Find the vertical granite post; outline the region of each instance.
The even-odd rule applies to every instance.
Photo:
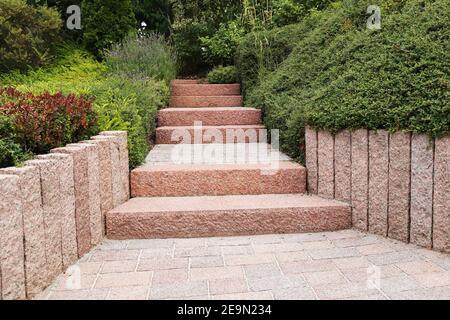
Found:
[[[318,134],[318,195],[325,198],[334,199],[334,136],[330,133],[326,131],[319,131]]]
[[[130,199],[130,184],[129,179],[130,175],[129,168],[128,140],[128,131],[106,131],[100,133],[100,135],[109,136],[113,136],[118,139],[119,149],[120,168],[121,182],[122,193],[121,194],[121,202],[124,203]]]
[[[335,175],[335,198],[338,200],[349,202],[351,201],[351,133],[346,130],[340,132],[335,135],[334,161]]]
[[[43,243],[46,249],[46,257],[48,274],[50,282],[63,271],[62,244],[62,227],[61,200],[59,176],[61,169],[58,161],[53,159],[45,160],[36,159],[25,162],[27,166],[31,166],[38,167],[40,171],[43,213],[44,218],[45,240]]]
[[[361,230],[368,230],[368,168],[369,164],[368,153],[368,131],[364,129],[360,129],[352,132],[352,202],[353,209],[352,212],[352,219],[354,227]]]
[[[433,218],[433,247],[438,250],[450,253],[450,136],[435,139],[435,157],[434,180]]]
[[[39,168],[30,166],[19,168],[13,167],[0,170],[0,174],[7,174],[17,176],[22,205],[23,232],[24,242],[25,262],[26,288],[27,298],[32,298],[37,294],[43,291],[48,284],[46,280],[50,278],[46,273],[46,260],[45,247],[42,242],[45,238],[44,220],[42,206],[41,192],[40,173]]]
[[[389,227],[388,234],[389,237],[400,241],[409,242],[409,220],[410,198],[410,187],[411,147],[411,137],[410,133],[397,132],[390,134],[389,157],[389,194],[388,217],[388,223]]]
[[[410,241],[415,244],[425,247],[431,248],[432,244],[432,221],[433,199],[433,144],[428,136],[413,134],[412,139],[411,168],[411,209],[410,214],[411,218]]]
[[[18,176],[10,175],[0,175],[0,259],[1,281],[1,295],[4,300],[26,299],[25,282],[24,253],[23,232],[22,207],[19,180]]]
[[[305,134],[306,156],[305,154],[307,171],[308,188],[308,192],[313,194],[317,194],[318,190],[318,175],[317,142],[317,131],[307,126],[305,130]]]
[[[388,182],[389,162],[389,135],[387,131],[383,130],[376,131],[369,131],[369,202],[368,206],[369,222],[369,231],[383,236],[387,236],[388,230],[388,190],[389,186]]]
[[[110,146],[108,141],[103,139],[98,140],[93,139],[86,141],[81,142],[83,143],[94,144],[97,146],[99,162],[99,186],[100,194],[101,220],[101,224],[102,234],[105,235],[105,229],[104,222],[106,213],[113,209],[112,181],[111,161]]]
[[[86,148],[76,147],[65,147],[51,150],[51,153],[56,153],[71,154],[73,161],[73,171],[75,195],[75,208],[76,230],[77,239],[78,257],[81,257],[89,251],[91,247],[90,218],[89,199],[88,159],[88,151]]]
[[[90,223],[91,245],[94,246],[100,243],[103,237],[101,205],[100,200],[100,186],[99,181],[100,177],[99,160],[99,155],[97,145],[90,143],[80,143],[76,144],[69,144],[68,147],[77,147],[86,149],[88,157],[88,178],[89,194],[88,201],[89,207]]]
[[[60,170],[59,175],[59,182],[61,201],[60,213],[62,218],[61,233],[62,231],[62,248],[63,266],[66,268],[74,263],[78,258],[78,251],[76,235],[75,204],[75,191],[73,169],[73,159],[71,155],[54,153],[52,154],[42,155],[38,156],[38,159],[53,159],[58,161]]]
[[[92,137],[92,140],[108,141],[109,145],[111,164],[110,171],[111,169],[112,183],[112,199],[113,207],[116,207],[122,204],[123,195],[122,192],[122,186],[121,175],[119,174],[120,170],[120,153],[119,144],[116,137],[112,136],[108,136],[104,135],[105,136],[96,136]]]

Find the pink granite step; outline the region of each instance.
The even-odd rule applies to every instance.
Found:
[[[230,96],[240,96],[240,84],[173,84],[171,90],[172,96]]]
[[[170,98],[169,105],[170,108],[184,108],[219,107],[238,107],[242,106],[243,102],[242,96],[238,95],[225,95],[221,96],[173,96]]]
[[[199,80],[195,79],[175,79],[171,81],[171,85],[184,84],[198,84],[199,82]]]
[[[162,238],[223,236],[253,235],[260,234],[288,233],[332,231],[351,228],[351,214],[349,205],[333,200],[326,200],[318,197],[295,194],[287,194],[277,195],[265,194],[259,195],[225,196],[158,198],[135,198],[109,212],[106,217],[107,237],[111,239],[139,239]]]
[[[271,168],[269,164],[173,164],[153,166],[146,165],[131,171],[131,187],[132,197],[175,196],[225,195],[260,194],[273,194],[304,193],[306,188],[306,168],[296,163],[288,161],[281,161],[276,163],[279,167],[273,167],[273,171],[265,172]]]
[[[261,110],[253,108],[248,108],[238,107],[234,108],[230,107],[222,107],[220,108],[170,108],[159,111],[158,116],[158,124],[160,127],[165,126],[192,126],[196,122],[201,122],[202,125],[207,126],[238,125],[256,125],[261,124]]]
[[[191,143],[253,143],[265,141],[265,126],[261,125],[229,125],[225,126],[202,126],[201,133],[199,129],[200,140],[196,140],[195,131],[194,126],[174,127],[160,127],[156,129],[156,144],[168,144]]]

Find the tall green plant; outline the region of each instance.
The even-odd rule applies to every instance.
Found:
[[[110,0],[106,2],[103,0],[82,0],[83,26],[83,37],[86,47],[97,56],[101,56],[103,50],[108,48],[115,43],[119,42],[124,39],[127,35],[136,31],[136,23],[131,0]]]
[[[175,78],[177,70],[177,60],[173,49],[163,36],[154,33],[150,33],[139,37],[135,36],[129,36],[123,43],[114,44],[111,49],[107,52],[105,61],[111,74],[122,75],[129,78],[135,78],[142,79],[151,78],[159,80],[163,80],[168,83]]]

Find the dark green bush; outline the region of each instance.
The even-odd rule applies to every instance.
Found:
[[[449,81],[450,59],[449,55],[448,20],[450,8],[446,0],[437,0],[424,2],[420,0],[397,1],[384,1],[382,9],[382,30],[373,31],[366,28],[368,0],[345,0],[322,12],[317,12],[300,23],[299,34],[293,51],[278,67],[274,72],[268,74],[246,95],[246,104],[263,108],[266,125],[272,129],[281,129],[281,148],[296,158],[302,158],[301,147],[305,124],[334,132],[344,129],[368,128],[373,129],[403,130],[436,136],[450,133]],[[239,67],[239,72],[246,71]]]
[[[164,37],[154,33],[150,33],[139,37],[135,36],[131,36],[121,43],[113,45],[111,49],[106,54],[105,61],[110,73],[136,79],[146,79],[151,78],[159,80],[164,80],[168,83],[176,77],[177,69],[177,59],[173,50]]]
[[[102,55],[102,51],[108,48],[115,43],[119,42],[131,33],[136,32],[136,22],[133,11],[131,0],[110,0],[106,2],[103,0],[82,0],[82,16],[83,38],[87,48],[98,57]]]
[[[55,47],[60,43],[59,32],[62,24],[60,16],[56,10],[41,6],[34,7],[28,4],[23,0],[0,0],[0,72],[8,72],[14,70],[26,71],[27,69],[40,66],[48,62],[53,56]]]
[[[236,83],[237,81],[237,72],[236,67],[232,66],[222,67],[224,66],[220,66],[213,69],[213,70],[208,73],[207,79],[209,83],[214,84],[225,84]]]

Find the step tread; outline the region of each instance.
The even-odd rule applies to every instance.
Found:
[[[251,163],[237,164],[234,163],[230,164],[163,164],[156,166],[146,164],[131,171],[135,173],[146,172],[159,172],[163,171],[182,172],[188,172],[193,171],[197,172],[214,171],[238,171],[261,170],[266,170],[270,169],[270,165],[262,163]],[[278,162],[279,170],[288,169],[293,169],[306,170],[303,166],[295,162],[291,161],[287,161],[283,160]]]
[[[204,196],[182,197],[150,197],[134,198],[109,212],[112,214],[119,213],[158,213],[165,212],[169,213],[209,211],[258,209],[289,208],[319,208],[342,207],[349,207],[348,204],[334,200],[330,200],[311,195],[297,194],[264,194],[260,195],[241,195],[219,196]]]
[[[265,129],[265,125],[261,124],[257,124],[253,125],[220,125],[214,126],[206,125],[202,125],[202,129],[252,129],[256,128],[261,129]],[[163,126],[156,128],[157,132],[159,130],[166,130],[185,129],[192,129],[197,128],[194,126]]]
[[[197,112],[195,113],[202,112],[208,112],[229,111],[234,111],[232,112],[241,111],[250,111],[261,110],[257,108],[247,107],[241,107],[237,106],[235,107],[200,107],[194,108],[196,107],[176,108],[167,108],[159,110],[159,112]]]

